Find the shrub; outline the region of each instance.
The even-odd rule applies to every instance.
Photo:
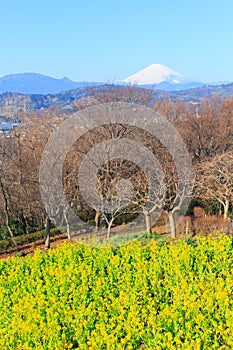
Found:
[[[21,246],[25,244],[35,242],[37,241],[45,238],[45,230],[41,230],[29,234],[17,236],[12,239],[14,240],[10,239],[0,240],[0,251],[3,251],[12,247],[17,246]],[[61,233],[60,232],[57,228],[52,228],[51,231],[51,237],[52,237]]]

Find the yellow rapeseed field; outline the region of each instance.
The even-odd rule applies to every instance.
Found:
[[[115,349],[188,349],[233,349],[233,243],[232,238],[222,236],[216,239],[197,238],[195,246],[182,241],[175,244],[159,244],[152,240],[144,246],[139,241],[117,248],[100,249],[74,244],[64,244],[46,254],[38,251],[32,256],[10,258],[0,261],[0,350],[15,350],[44,349],[48,350],[81,349],[86,350]]]

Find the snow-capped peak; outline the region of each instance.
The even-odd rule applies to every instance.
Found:
[[[152,64],[138,72],[124,79],[123,82],[128,83],[140,85],[158,84],[165,81],[168,81],[175,84],[179,83],[186,78],[181,74],[175,71],[164,65],[160,64]]]

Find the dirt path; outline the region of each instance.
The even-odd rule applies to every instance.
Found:
[[[13,256],[19,253],[20,253],[24,254],[22,255],[33,254],[34,250],[37,249],[44,251],[44,247],[45,241],[46,240],[42,239],[35,242],[28,243],[23,245],[14,247],[4,251],[0,252],[0,258],[5,258]],[[51,249],[53,249],[59,244],[60,244],[66,240],[67,240],[67,235],[65,234],[61,234],[50,238],[50,243]]]

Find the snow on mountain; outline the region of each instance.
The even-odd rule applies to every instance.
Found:
[[[142,70],[124,79],[123,83],[136,85],[140,85],[146,88],[149,88],[154,90],[175,91],[187,90],[188,89],[200,87],[205,85],[203,82],[196,81],[181,74],[175,71],[164,65],[160,64],[151,64]]]
[[[160,64],[152,64],[138,72],[124,79],[123,82],[128,83],[139,85],[149,85],[158,84],[166,81],[167,82],[176,84],[186,80],[186,77],[164,65]]]

